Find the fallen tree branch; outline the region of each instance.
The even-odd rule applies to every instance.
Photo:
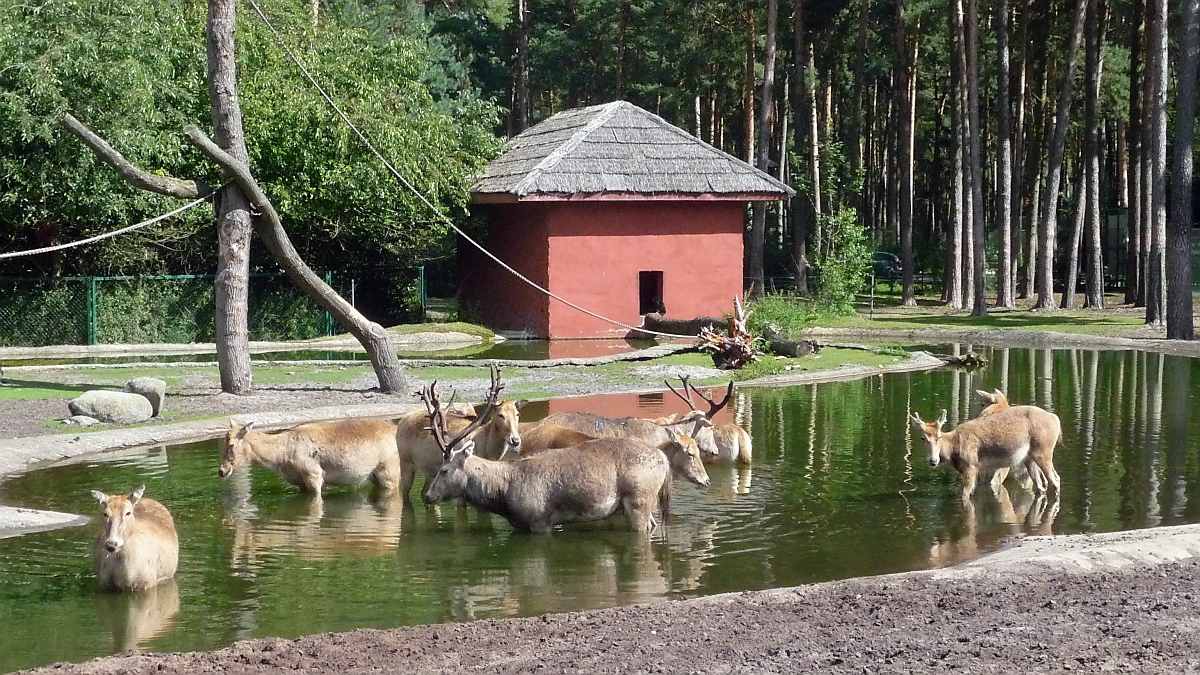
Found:
[[[310,269],[296,251],[283,227],[281,219],[267,196],[252,176],[248,167],[220,148],[195,125],[186,125],[184,135],[207,157],[222,168],[227,177],[235,182],[261,213],[253,219],[255,230],[263,240],[275,259],[293,281],[312,299],[325,309],[352,334],[357,338],[370,358],[379,381],[380,390],[389,393],[405,392],[407,386],[404,375],[390,336],[379,324],[368,320]]]
[[[152,174],[140,169],[127,160],[124,156],[69,113],[66,113],[60,123],[64,128],[75,136],[82,142],[98,157],[113,168],[122,179],[138,188],[159,194],[184,199],[195,199],[211,194],[214,190],[202,181],[180,179],[172,177]]]

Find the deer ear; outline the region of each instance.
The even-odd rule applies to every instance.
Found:
[[[941,412],[939,417],[937,421],[937,425],[939,428],[946,423],[947,419],[947,410],[943,409]]]
[[[531,402],[525,399],[523,399],[515,402],[514,404],[518,411],[522,410],[525,407]]]
[[[143,484],[136,489],[128,495],[128,498],[131,503],[136,504],[142,497],[144,493],[146,486]]]
[[[465,440],[460,446],[460,452],[465,456],[470,456],[474,455],[475,444],[473,440]]]
[[[238,425],[236,421],[231,417],[230,419],[229,417],[229,427],[231,430],[239,428],[238,427]]]
[[[993,394],[982,390],[976,390],[977,396],[984,401],[991,403],[995,401]]]
[[[102,492],[96,490],[92,490],[91,495],[101,504],[106,504],[109,498],[109,496]]]
[[[917,413],[912,413],[909,418],[912,425],[916,428],[920,429],[924,427],[924,423]]]

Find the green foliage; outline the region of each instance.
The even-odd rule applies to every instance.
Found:
[[[208,127],[210,116],[206,77],[204,4],[177,0],[46,0],[36,3],[0,0],[0,185],[0,248],[27,248],[108,231],[165,211],[178,202],[130,188],[57,123],[68,109],[137,165],[169,175],[220,182],[219,172],[184,140],[179,130],[188,122]],[[446,233],[426,206],[394,181],[322,100],[249,7],[241,5],[238,19],[239,90],[252,167],[280,212],[298,250],[314,268],[375,268],[384,259],[397,268],[409,267]],[[315,29],[303,3],[265,0],[261,4],[298,56],[380,149],[443,213],[456,213],[465,203],[471,178],[497,150],[494,107],[477,96],[455,56],[428,39],[426,23],[419,10],[401,12],[391,3],[336,3]],[[4,263],[8,273],[139,274],[207,271],[216,266],[211,210],[198,207],[185,216],[80,251]]]
[[[826,242],[821,255],[814,262],[814,267],[819,276],[819,282],[815,308],[818,313],[829,315],[849,315],[854,313],[853,299],[864,287],[871,268],[872,254],[865,229],[856,223],[856,213],[851,208],[843,208],[835,214],[822,217],[821,222]]]
[[[811,309],[811,301],[790,292],[780,292],[766,295],[752,302],[749,307],[750,315],[747,321],[747,327],[755,336],[763,336],[769,327],[786,339],[797,339],[802,331],[816,318]]]

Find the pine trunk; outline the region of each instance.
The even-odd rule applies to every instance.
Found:
[[[1124,300],[1126,304],[1137,304],[1139,300],[1139,291],[1142,287],[1141,242],[1141,226],[1144,203],[1142,185],[1142,147],[1143,123],[1141,116],[1144,40],[1144,0],[1138,0],[1135,4],[1130,42],[1129,93],[1129,103],[1130,119],[1127,127],[1128,189],[1126,222],[1127,238]]]
[[[1191,247],[1191,233],[1194,215],[1192,201],[1194,134],[1197,92],[1198,40],[1198,14],[1200,10],[1200,0],[1182,0],[1180,54],[1178,58],[1179,77],[1177,85],[1175,134],[1173,153],[1171,219],[1169,224],[1167,258],[1167,336],[1171,339],[1194,340],[1192,290]]]
[[[902,306],[916,306],[914,287],[912,239],[913,193],[913,168],[911,138],[912,134],[911,113],[912,103],[910,81],[913,65],[909,61],[904,0],[896,0],[896,47],[898,62],[897,69],[898,81],[896,90],[902,97],[898,109],[898,131],[897,144],[899,173],[898,177],[899,189],[898,201],[900,234],[900,253],[902,268]]]
[[[962,271],[963,267],[962,244],[963,235],[965,202],[964,195],[964,172],[962,146],[962,109],[959,94],[961,87],[962,71],[957,57],[958,51],[958,36],[955,26],[951,26],[951,41],[952,47],[950,91],[948,95],[951,112],[950,144],[951,148],[951,181],[952,191],[951,220],[947,235],[946,281],[946,303],[956,309],[963,309]]]
[[[1088,0],[1077,0],[1073,24],[1067,51],[1067,64],[1061,84],[1049,153],[1046,183],[1039,221],[1039,247],[1038,262],[1040,273],[1038,280],[1038,299],[1034,309],[1043,310],[1054,310],[1053,264],[1054,259],[1058,204],[1069,121],[1070,108],[1079,51],[1084,25]]]
[[[1147,270],[1146,311],[1146,324],[1160,326],[1165,325],[1165,243],[1167,212],[1166,196],[1167,132],[1166,96],[1168,79],[1167,44],[1167,0],[1150,0],[1151,15],[1147,31],[1149,35],[1148,66],[1152,81],[1152,96],[1147,115],[1152,125],[1152,143],[1149,149],[1151,161],[1150,183],[1152,195],[1151,204],[1151,221],[1150,258]]]
[[[798,155],[802,157],[806,154],[807,130],[809,126],[806,111],[806,85],[807,45],[804,36],[804,0],[793,0],[793,73],[790,81],[791,111],[793,118],[793,147]],[[807,276],[808,262],[807,242],[812,208],[810,202],[811,196],[798,189],[790,207],[793,233],[793,250],[792,257],[798,293],[805,296],[809,293]]]
[[[1104,305],[1104,284],[1101,231],[1101,143],[1099,123],[1100,93],[1103,58],[1106,4],[1101,0],[1090,0],[1086,27],[1087,37],[1087,47],[1085,61],[1086,96],[1085,101],[1085,141],[1084,150],[1086,198],[1085,228],[1087,245],[1087,277],[1084,308],[1102,309]]]
[[[996,119],[997,130],[996,163],[996,227],[999,233],[999,263],[997,271],[997,307],[1014,309],[1013,284],[1013,248],[1012,199],[1013,175],[1012,132],[1009,93],[1010,82],[1009,63],[1009,9],[1007,0],[996,0],[995,15],[995,29],[997,37],[997,60]]]
[[[982,154],[979,89],[979,0],[968,0],[966,26],[969,98],[968,115],[970,130],[971,184],[972,206],[974,305],[971,313],[975,316],[985,316],[987,312],[985,278],[985,247]]]
[[[1063,292],[1060,306],[1064,309],[1074,309],[1077,286],[1079,253],[1086,216],[1087,188],[1085,171],[1082,163],[1076,175],[1075,187],[1076,195],[1076,205],[1071,232],[1070,244],[1067,250],[1067,265],[1063,282]]]
[[[764,53],[764,77],[761,90],[759,111],[757,149],[755,163],[759,170],[770,174],[769,151],[771,147],[773,126],[777,20],[778,16],[778,0],[768,0],[767,12],[766,41]],[[757,200],[752,206],[750,241],[749,275],[752,286],[751,297],[761,297],[765,291],[764,254],[765,236],[765,219],[766,203]]]
[[[529,47],[530,27],[528,5],[528,0],[515,0],[517,19],[517,33],[516,50],[514,66],[514,105],[512,130],[514,135],[521,133],[529,126],[530,118],[530,97],[528,57]]]

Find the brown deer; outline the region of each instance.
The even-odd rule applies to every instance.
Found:
[[[423,498],[428,504],[461,497],[478,508],[503,516],[516,529],[546,534],[560,523],[599,520],[623,510],[635,531],[649,532],[658,527],[653,515],[654,502],[658,503],[665,519],[669,513],[671,467],[664,452],[644,442],[630,438],[605,438],[588,441],[578,446],[549,450],[516,462],[493,461],[476,456],[468,436],[470,429],[460,432],[448,440],[444,414],[441,410],[434,382],[422,391],[433,435],[443,451],[444,463],[427,487]]]
[[[528,426],[526,430],[521,432],[521,456],[528,456],[545,450],[575,446],[590,440],[594,440],[596,437],[568,427],[557,424],[534,423]]]
[[[94,564],[99,585],[103,590],[120,591],[141,591],[149,589],[174,576],[177,567],[179,547],[177,535],[171,514],[163,505],[152,499],[144,497],[145,484],[127,495],[109,495],[93,490],[92,496],[105,507],[103,529],[94,544]]]
[[[490,369],[491,385],[485,397],[484,414],[476,416],[473,410],[466,414],[456,411],[452,400],[443,413],[448,432],[456,434],[469,428],[479,456],[491,460],[501,460],[509,453],[522,452],[523,438],[519,431],[519,405],[511,401],[497,401],[503,388],[498,367],[493,364]],[[426,489],[444,461],[443,453],[431,431],[428,415],[425,411],[417,410],[405,414],[397,420],[396,439],[399,455],[401,481],[400,490],[407,499],[419,469],[424,476]]]
[[[986,406],[980,411],[978,417],[983,417],[1012,407],[1003,391],[995,389],[991,393],[981,390],[976,390],[977,395]],[[1034,477],[1034,473],[1040,475],[1040,470],[1036,464],[1027,467],[1031,473],[1019,472],[1019,481],[1023,488],[1028,489],[1039,479]],[[997,470],[992,476],[990,482],[993,492],[997,492],[1010,473],[1008,467],[1004,467]],[[1043,476],[1041,482],[1046,483]]]
[[[944,409],[937,421],[926,423],[914,412],[909,420],[922,434],[930,466],[949,461],[962,475],[961,499],[968,503],[980,474],[993,475],[1000,469],[1023,465],[1032,479],[1036,492],[1046,492],[1047,480],[1057,493],[1060,487],[1060,478],[1053,465],[1053,450],[1062,439],[1061,424],[1057,415],[1033,406],[1018,406],[966,421],[951,431],[943,432],[941,428],[946,421],[947,413]]]
[[[654,420],[637,418],[609,418],[589,413],[571,411],[552,414],[543,420],[542,424],[554,424],[571,429],[596,438],[636,438],[656,447],[671,439],[671,431],[682,432],[694,439],[703,457],[713,458],[720,454],[713,433],[712,418],[728,404],[733,392],[733,382],[729,383],[725,398],[718,404],[688,383],[687,377],[681,377],[686,393],[689,389],[702,397],[709,405],[708,413],[697,409],[688,393],[686,397],[667,382],[667,387],[691,406],[691,412],[672,422],[657,424]]]
[[[218,475],[225,479],[244,461],[252,461],[271,469],[287,482],[319,496],[324,484],[360,485],[371,477],[384,495],[396,490],[400,475],[396,441],[396,425],[388,421],[357,419],[302,424],[290,429],[273,433],[253,431],[253,422],[239,426],[231,419],[225,442],[225,448]]]

